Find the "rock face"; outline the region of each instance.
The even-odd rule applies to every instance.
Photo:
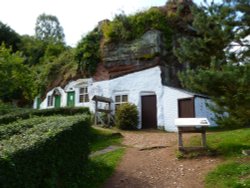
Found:
[[[110,79],[125,75],[126,74],[142,70],[159,65],[161,65],[163,71],[162,76],[164,77],[162,81],[164,85],[170,85],[175,86],[179,84],[176,77],[177,70],[179,70],[179,67],[175,65],[171,62],[167,63],[168,53],[165,46],[166,44],[165,40],[161,32],[156,30],[151,30],[146,32],[142,37],[133,41],[125,43],[111,44],[105,44],[102,50],[102,62],[98,66],[96,73],[93,77],[95,81],[107,80]]]

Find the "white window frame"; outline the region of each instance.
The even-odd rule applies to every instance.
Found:
[[[54,98],[53,95],[48,95],[47,100],[47,106],[49,107],[53,106],[53,102]]]
[[[115,103],[115,112],[117,110],[118,106],[120,106],[122,104],[128,103],[129,99],[128,101],[129,97],[129,95],[127,94],[116,94],[115,97],[115,101],[114,99]],[[117,100],[118,98],[119,96],[119,100]],[[124,100],[125,99],[127,100]]]
[[[79,95],[78,99],[79,103],[88,103],[89,101],[88,86],[83,86],[79,88]],[[81,102],[81,98],[82,96],[82,100]],[[83,92],[80,91],[83,90]]]

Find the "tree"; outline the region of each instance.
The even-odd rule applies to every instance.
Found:
[[[47,49],[47,44],[43,41],[36,38],[32,36],[25,35],[21,37],[21,39],[20,52],[21,50],[25,59],[24,63],[30,66],[33,66],[39,64],[43,59],[44,54],[45,56],[46,47]]]
[[[15,31],[8,26],[9,25],[3,24],[0,20],[0,44],[2,44],[4,42],[7,47],[12,47],[13,51],[17,51],[20,43],[21,42],[20,37]]]
[[[35,33],[36,38],[43,40],[49,43],[64,43],[64,34],[63,29],[60,25],[59,21],[56,16],[43,14],[39,15],[36,22]]]
[[[78,63],[78,71],[82,72],[86,74],[86,76],[90,76],[94,74],[98,63],[100,62],[100,46],[101,34],[96,29],[84,36],[82,39],[77,45],[75,54],[75,58]]]
[[[26,100],[31,100],[34,96],[35,90],[35,86],[33,80],[33,74],[27,66],[23,64],[24,60],[24,58],[22,57],[20,52],[17,52],[13,53],[11,49],[6,47],[3,43],[0,47],[0,87],[0,99],[4,102],[22,102]]]
[[[196,36],[192,38],[183,38],[179,41],[180,47],[174,51],[181,63],[189,63],[190,67],[187,71],[180,73],[179,76],[184,87],[196,92],[200,92],[209,95],[217,105],[212,108],[218,115],[218,123],[227,126],[240,126],[249,125],[250,121],[250,73],[250,61],[249,44],[246,40],[250,33],[249,21],[250,5],[249,1],[241,0],[243,1],[228,1],[221,4],[215,4],[199,7],[193,10],[194,20],[192,27],[196,32]],[[228,116],[221,116],[224,112],[228,112]]]

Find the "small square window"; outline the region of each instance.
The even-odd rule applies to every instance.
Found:
[[[116,95],[115,98],[115,110],[117,110],[120,105],[128,102],[128,95]]]

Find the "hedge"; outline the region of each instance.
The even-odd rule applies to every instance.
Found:
[[[56,108],[50,109],[36,110],[32,110],[32,109],[28,111],[27,110],[22,112],[23,111],[20,111],[0,116],[0,126],[4,124],[10,123],[15,121],[19,119],[27,119],[31,117],[32,116],[44,116],[59,115],[57,114],[64,115],[73,115],[81,113],[85,113],[90,114],[89,108],[85,107],[80,107],[76,108],[74,107],[70,108],[69,107],[65,108]]]
[[[0,140],[7,139],[12,136],[16,134],[20,134],[27,130],[27,129],[31,128],[35,125],[37,125],[43,123],[47,123],[52,120],[49,119],[51,118],[47,118],[35,117],[34,118],[23,120],[19,120],[11,123],[4,126],[0,126]]]
[[[2,139],[0,149],[0,187],[5,188],[17,188],[54,187],[81,187],[81,179],[84,174],[84,169],[88,159],[89,149],[88,138],[90,123],[90,119],[88,115],[77,115],[75,116],[68,116],[64,117],[60,116],[46,117],[39,117],[42,119],[47,119],[46,122],[41,122],[17,134]]]

